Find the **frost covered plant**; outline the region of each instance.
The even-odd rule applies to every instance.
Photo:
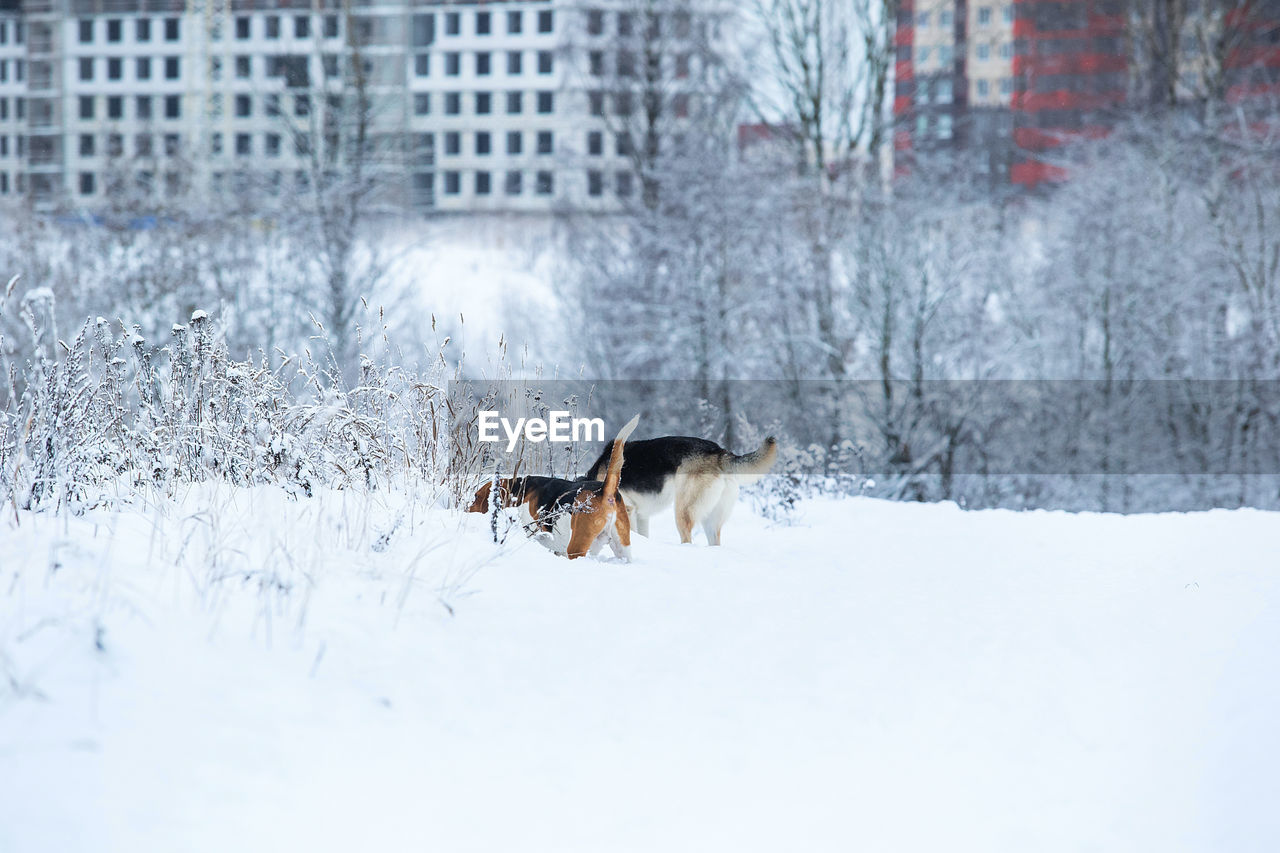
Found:
[[[337,371],[321,369],[309,356],[301,360],[278,353],[275,367],[265,352],[244,360],[231,359],[225,340],[206,311],[195,311],[185,324],[174,324],[164,347],[150,346],[136,327],[99,318],[84,322],[69,345],[57,336],[52,292],[37,289],[21,300],[20,311],[31,344],[22,361],[4,358],[7,392],[0,408],[0,496],[15,508],[80,510],[111,500],[127,500],[142,486],[168,490],[178,484],[220,480],[239,485],[281,484],[297,495],[309,495],[318,487],[378,488],[407,480],[456,491],[462,487],[448,482],[450,454],[439,447],[450,436],[440,377],[363,359],[358,383],[348,388]]]

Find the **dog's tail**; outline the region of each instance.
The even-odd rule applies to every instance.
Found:
[[[617,494],[623,462],[623,453],[625,441],[637,426],[639,418],[638,414],[622,428],[613,442],[612,450],[606,474],[603,480],[604,484],[602,495],[605,499],[613,497]]]
[[[749,485],[757,481],[769,472],[776,461],[778,452],[777,441],[773,436],[768,436],[756,451],[740,455],[726,453],[724,464],[724,471],[737,477],[740,485]]]

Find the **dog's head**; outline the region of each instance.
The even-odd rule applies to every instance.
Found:
[[[490,503],[490,496],[493,486],[493,482],[486,482],[477,489],[472,503],[468,506],[466,511],[470,513],[484,513],[489,511]],[[498,498],[499,506],[510,506],[511,479],[499,479],[498,484],[499,491]]]

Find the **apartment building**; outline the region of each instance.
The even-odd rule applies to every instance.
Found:
[[[356,156],[364,173],[381,177],[385,201],[425,212],[611,210],[626,202],[635,190],[629,142],[618,135],[613,115],[633,108],[604,71],[628,60],[628,40],[639,37],[638,4],[624,0],[370,0],[359,5],[328,0],[0,0],[0,197],[20,197],[44,208],[92,210],[127,199],[136,206],[198,194],[277,195],[350,170]],[[646,3],[645,37],[666,27],[674,42],[689,38],[688,14]],[[687,58],[672,46],[662,63],[673,77],[689,78]],[[355,155],[345,142],[353,122],[360,121],[362,145]],[[681,109],[675,93],[669,108]]]
[[[965,161],[996,184],[1032,186],[1063,177],[1052,161],[1053,150],[1075,139],[1101,135],[1133,105],[1135,79],[1146,72],[1135,65],[1134,47],[1150,40],[1130,31],[1144,23],[1125,0],[902,0],[898,21],[894,113],[898,123],[894,149],[899,168],[908,168],[913,158],[934,152],[963,153]],[[1280,95],[1280,1],[1256,0],[1230,14],[1208,18],[1196,4],[1188,5],[1182,32],[1169,43],[1177,46],[1171,87],[1190,101],[1202,89],[1211,64],[1201,45],[1224,45],[1218,71],[1223,96],[1232,104],[1256,95]]]

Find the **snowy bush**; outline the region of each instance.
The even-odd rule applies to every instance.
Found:
[[[5,358],[6,398],[0,410],[0,492],[15,508],[80,509],[127,497],[144,484],[170,490],[177,484],[219,480],[238,485],[280,484],[303,496],[315,489],[356,485],[373,490],[407,478],[447,489],[449,473],[468,469],[444,451],[450,427],[444,402],[442,360],[425,376],[401,366],[363,359],[357,383],[349,387],[334,366],[319,364],[309,355],[279,358],[274,368],[265,352],[256,359],[235,360],[206,312],[195,310],[185,324],[174,324],[163,346],[147,341],[135,327],[101,318],[85,321],[67,342],[58,336],[53,294],[39,289],[24,296],[16,309],[34,346],[22,361]],[[13,310],[6,300],[0,311]]]

